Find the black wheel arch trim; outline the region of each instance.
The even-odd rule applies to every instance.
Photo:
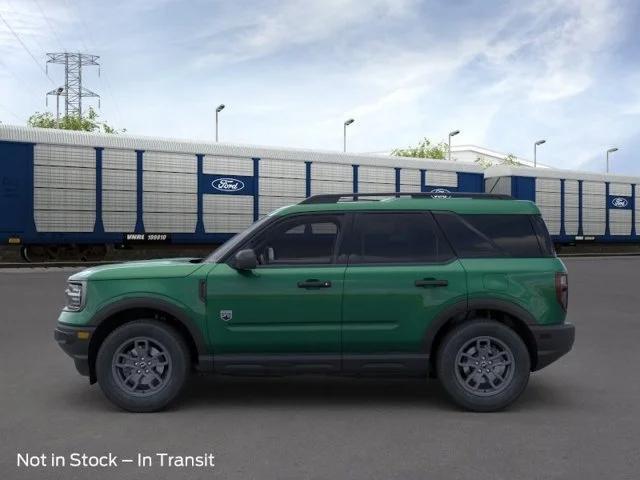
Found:
[[[463,300],[449,306],[436,315],[430,323],[426,330],[423,341],[423,346],[424,352],[430,355],[435,338],[449,320],[457,316],[468,313],[469,309],[467,300]]]
[[[199,355],[207,353],[207,344],[203,332],[185,310],[174,304],[161,299],[148,297],[137,297],[118,300],[100,309],[92,318],[89,324],[97,328],[101,325],[103,321],[119,313],[136,308],[158,310],[172,316],[185,327],[191,336],[194,342]]]
[[[535,318],[525,309],[515,303],[499,299],[481,299],[472,299],[468,301],[468,307],[469,311],[482,309],[489,310],[498,310],[506,313],[518,319],[528,325],[537,325]]]
[[[528,326],[537,325],[535,319],[528,311],[516,304],[508,301],[491,298],[475,298],[473,299],[460,301],[442,310],[430,323],[425,333],[423,345],[424,350],[427,354],[431,353],[435,339],[438,334],[451,318],[462,315],[467,315],[474,310],[496,310],[504,312],[517,319],[525,326],[531,335],[531,339],[535,340]]]

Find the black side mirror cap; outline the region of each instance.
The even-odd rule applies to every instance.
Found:
[[[239,251],[235,254],[233,267],[238,270],[251,270],[255,269],[258,265],[257,257],[255,251],[252,249],[244,249]]]

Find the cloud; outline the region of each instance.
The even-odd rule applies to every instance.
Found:
[[[512,81],[511,89],[526,90],[528,99],[533,102],[558,100],[580,94],[591,86],[598,56],[606,47],[610,46],[618,35],[616,27],[621,18],[621,11],[610,0],[573,0],[561,1],[543,0],[530,4],[528,9],[512,11],[511,21],[490,45],[487,58],[497,68],[501,69],[506,77]]]
[[[241,2],[118,1],[108,5],[77,0],[37,0],[45,5],[62,41],[73,46],[88,42],[104,60],[103,75],[108,75],[112,88],[106,91],[97,79],[89,77],[87,86],[103,95],[104,118],[114,118],[112,90],[123,110],[117,121],[134,133],[210,139],[212,110],[218,102],[227,104],[221,124],[222,139],[233,141],[318,148],[341,147],[343,119],[354,116],[356,123],[349,128],[350,150],[379,151],[412,144],[425,135],[437,141],[454,128],[462,129],[458,142],[475,143],[529,158],[533,138],[548,138],[541,156],[545,163],[574,167],[599,157],[603,145],[627,142],[640,132],[640,97],[636,91],[640,78],[634,22],[639,9],[630,1],[596,0],[470,1],[453,3],[442,0],[372,0],[278,1],[248,0]],[[0,24],[0,59],[11,68],[0,65],[0,91],[12,93],[0,98],[0,104],[25,117],[41,108],[48,81]],[[0,0],[0,12],[6,12],[34,51],[57,44],[34,0],[10,0],[15,12],[9,11],[7,0]],[[96,22],[90,33],[85,32],[80,17]]]
[[[378,18],[396,19],[404,17],[410,12],[410,6],[417,2],[410,0],[371,0],[364,2],[357,0],[326,0],[302,2],[294,0],[283,1],[254,7],[249,17],[234,11],[237,17],[227,22],[215,22],[212,33],[197,36],[194,40],[204,44],[204,50],[214,50],[199,57],[195,63],[199,67],[244,62],[248,60],[265,57],[293,47],[312,44],[330,39],[339,42],[339,37],[344,34],[349,35],[349,29],[366,26],[369,21]]]

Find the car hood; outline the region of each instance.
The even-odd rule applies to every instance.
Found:
[[[137,261],[91,267],[81,271],[71,276],[69,280],[75,281],[98,280],[133,279],[158,278],[173,278],[186,277],[202,266],[201,259],[193,258],[176,258],[172,259],[168,259]]]

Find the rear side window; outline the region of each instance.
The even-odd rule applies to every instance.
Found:
[[[453,253],[449,245],[438,228],[431,214],[422,212],[391,212],[387,213],[361,213],[356,216],[353,233],[349,246],[350,253],[349,264],[412,263],[442,263],[454,257]]]
[[[540,246],[539,236],[534,228],[533,215],[497,214],[460,215],[449,212],[435,213],[436,218],[460,258],[494,258],[498,257],[525,258],[533,258],[551,255]]]

